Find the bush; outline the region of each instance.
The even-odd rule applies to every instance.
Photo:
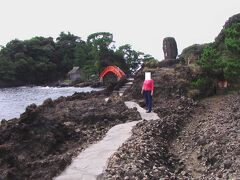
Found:
[[[145,67],[152,68],[157,68],[158,66],[159,61],[155,60],[156,59],[152,59],[150,60],[145,63]]]
[[[205,78],[201,77],[201,78],[194,80],[191,82],[191,87],[194,88],[201,89],[206,86],[208,80]]]

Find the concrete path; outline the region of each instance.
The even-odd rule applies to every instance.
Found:
[[[132,86],[134,79],[135,78],[128,78],[127,80],[129,81],[123,85],[119,90],[114,90],[113,93],[115,93],[119,95],[120,96],[122,96],[126,90],[127,90]]]
[[[71,165],[67,167],[65,171],[63,171],[61,175],[53,179],[56,180],[96,180],[103,173],[107,166],[108,158],[115,153],[120,146],[131,136],[131,131],[133,126],[142,120],[117,125],[111,128],[103,139],[97,143],[90,146],[82,152],[73,160]],[[140,114],[143,119],[150,120],[154,120],[159,119],[156,113],[146,113],[144,109],[140,107],[137,103],[129,101],[125,103],[128,108],[132,108],[136,107]]]
[[[126,105],[129,109],[133,108],[137,108],[137,110],[140,114],[141,118],[147,120],[155,120],[159,119],[158,115],[157,114],[153,112],[149,113],[146,113],[146,110],[139,106],[136,102],[128,101],[124,103],[126,104]]]

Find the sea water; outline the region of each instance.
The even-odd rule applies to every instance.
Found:
[[[34,103],[38,105],[42,104],[45,99],[49,98],[56,99],[61,96],[69,96],[75,93],[76,92],[84,92],[97,91],[102,89],[98,89],[87,87],[82,88],[70,87],[47,87],[35,86],[33,87],[29,87],[1,88],[0,91],[0,122],[2,119],[6,119],[6,120],[14,118],[19,118],[21,113],[23,113],[28,105]]]

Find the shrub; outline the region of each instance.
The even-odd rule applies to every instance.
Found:
[[[154,68],[158,67],[158,63],[160,62],[154,59],[150,59],[152,60],[147,61],[145,64],[146,67],[150,68]]]
[[[206,86],[207,82],[207,79],[202,77],[201,78],[194,80],[191,82],[191,87],[194,88],[201,89]]]

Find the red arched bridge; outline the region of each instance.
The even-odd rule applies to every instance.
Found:
[[[104,75],[105,77],[107,74],[111,72],[115,74],[117,77],[119,81],[124,75],[125,77],[125,74],[119,67],[115,66],[107,66],[102,72],[100,75],[100,82],[103,82]]]

